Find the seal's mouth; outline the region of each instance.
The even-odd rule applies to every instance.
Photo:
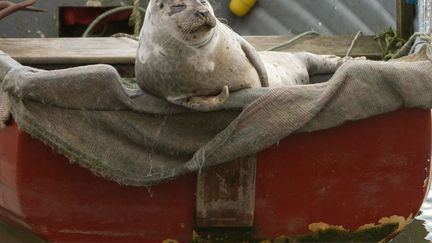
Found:
[[[206,23],[200,26],[194,27],[196,28],[191,29],[191,33],[194,33],[202,31],[208,31],[214,28],[215,26],[215,24],[211,23]]]
[[[191,24],[186,25],[184,24],[180,24],[176,26],[184,33],[193,34],[198,32],[202,32],[209,31],[215,27],[217,23],[216,18],[213,17],[213,16],[209,16],[207,17],[201,21],[197,21],[195,20],[191,21]]]

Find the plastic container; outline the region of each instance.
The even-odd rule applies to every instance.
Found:
[[[256,0],[231,0],[229,7],[233,14],[240,17],[245,16],[252,8],[256,3]]]

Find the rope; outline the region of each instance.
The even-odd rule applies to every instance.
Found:
[[[393,59],[408,55],[414,43],[418,37],[422,40],[429,40],[428,36],[426,33],[420,32],[415,32],[404,45],[393,55],[392,55],[390,59]]]
[[[129,21],[129,25],[133,26],[134,30],[134,36],[139,36],[140,31],[141,27],[141,13],[139,7],[140,9],[140,0],[134,0],[132,12]]]
[[[275,51],[280,49],[285,48],[291,45],[297,41],[307,36],[317,36],[321,34],[315,31],[307,31],[291,39],[286,42],[280,44],[267,49],[267,51]]]
[[[134,6],[121,6],[107,11],[102,14],[95,19],[87,28],[85,31],[82,36],[83,38],[87,38],[95,26],[102,20],[108,16],[121,11],[129,10],[133,10]],[[145,13],[146,10],[144,8],[138,7],[138,8],[141,13]]]
[[[117,33],[111,36],[112,37],[120,38],[121,37],[128,38],[132,39],[136,41],[139,41],[139,37],[137,36],[132,35],[125,33]]]
[[[349,49],[348,49],[346,54],[345,57],[349,56],[351,54],[352,50],[354,47],[359,37],[362,36],[362,32],[360,31],[358,31],[356,35],[352,41],[351,45],[350,45]]]

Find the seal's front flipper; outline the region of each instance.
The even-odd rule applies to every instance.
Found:
[[[219,95],[213,96],[198,96],[178,99],[168,98],[168,101],[172,103],[186,107],[192,109],[200,111],[210,111],[215,110],[219,108],[226,102],[229,97],[229,91],[228,86],[224,86],[222,91]]]
[[[269,84],[267,72],[265,66],[258,53],[252,45],[245,40],[242,40],[241,45],[242,49],[249,61],[256,70],[258,74],[261,83],[261,87],[269,87]]]

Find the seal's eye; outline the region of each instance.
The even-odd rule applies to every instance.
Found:
[[[185,9],[186,7],[186,5],[184,4],[178,4],[174,5],[170,8],[175,9]]]
[[[164,6],[164,4],[162,3],[160,3],[159,7],[161,10]]]
[[[170,7],[171,11],[167,14],[170,16],[183,11],[187,8],[186,4],[175,4]]]

